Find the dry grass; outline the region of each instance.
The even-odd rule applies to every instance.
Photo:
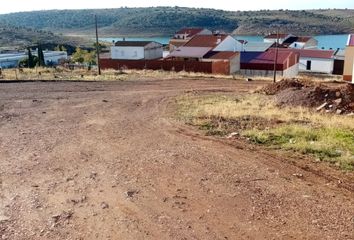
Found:
[[[330,128],[340,126],[348,128],[354,128],[354,118],[350,116],[340,116],[332,114],[327,114],[317,113],[307,108],[299,107],[291,107],[279,109],[271,99],[271,97],[258,94],[253,94],[240,99],[235,97],[218,95],[204,96],[184,96],[179,99],[180,109],[182,116],[188,116],[194,118],[220,116],[231,119],[247,116],[254,116],[265,119],[270,120],[276,119],[287,122],[303,122],[324,126]]]
[[[55,68],[40,68],[30,69],[24,68],[20,70],[18,69],[4,69],[1,78],[7,80],[71,80],[104,81],[124,80],[131,79],[144,79],[148,78],[165,79],[170,79],[187,78],[191,79],[198,78],[216,78],[220,79],[243,80],[247,79],[247,76],[237,74],[233,75],[221,75],[187,72],[173,72],[158,70],[129,70],[119,71],[111,69],[102,71],[102,75],[98,77],[97,68],[89,71],[85,69],[78,69],[72,70],[61,67]],[[328,75],[310,76],[306,74],[302,74],[297,77],[301,80],[307,80],[311,78],[311,80],[334,82],[335,81],[341,81],[341,77]],[[261,81],[267,81],[271,82],[273,79],[269,77],[252,77],[252,80]]]
[[[300,73],[297,78],[300,80],[304,81],[317,82],[343,82],[343,76],[341,75],[322,74],[310,73]]]
[[[180,118],[193,125],[198,126],[209,134],[227,135],[233,132],[237,132],[251,141],[258,144],[262,144],[274,148],[279,148],[312,155],[317,158],[324,161],[328,161],[337,165],[343,169],[354,170],[354,118],[351,116],[342,116],[331,114],[318,113],[306,108],[285,108],[279,109],[273,102],[269,96],[253,94],[240,98],[223,95],[195,96],[191,95],[183,96],[178,99],[178,113]]]
[[[25,68],[20,70],[18,69],[7,69],[3,70],[2,79],[9,80],[69,80],[106,81],[123,80],[132,79],[130,80],[139,79],[155,78],[158,79],[170,79],[187,78],[191,79],[196,78],[208,78],[239,79],[243,79],[239,76],[234,76],[216,75],[200,73],[184,72],[170,72],[159,70],[156,71],[152,70],[129,70],[119,71],[111,69],[102,71],[102,75],[100,77],[97,73],[97,69],[92,70],[80,69],[71,70],[66,68],[60,67],[55,68],[41,68],[29,69]]]

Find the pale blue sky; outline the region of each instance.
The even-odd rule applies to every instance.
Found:
[[[125,1],[111,0],[63,0],[59,1],[41,0],[9,0],[4,3],[2,3],[0,9],[0,13],[4,13],[24,11],[55,9],[72,9],[95,8],[115,8],[123,6],[132,7],[166,6],[180,6],[187,7],[210,8],[229,10],[248,10],[271,9],[307,9],[330,8],[345,8],[354,9],[354,0],[293,0],[291,1],[281,0],[205,0],[200,1],[194,0],[171,0],[167,1],[157,0],[129,0]]]

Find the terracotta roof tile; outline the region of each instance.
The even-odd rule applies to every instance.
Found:
[[[205,29],[201,28],[183,28],[181,29],[175,33],[178,34],[187,34],[188,38],[189,37],[193,36],[203,31]]]
[[[335,51],[333,50],[321,50],[303,49],[279,49],[280,53],[282,51],[291,51],[299,54],[300,56],[301,57],[310,58],[314,58],[331,59],[334,55]]]
[[[210,47],[214,48],[215,47],[222,41],[228,37],[228,35],[196,35],[183,46],[190,47]]]

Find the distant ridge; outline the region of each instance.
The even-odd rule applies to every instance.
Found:
[[[58,10],[25,12],[6,14],[0,15],[0,23],[32,28],[38,30],[47,30],[56,33],[61,33],[73,35],[91,35],[94,24],[93,17],[96,14],[99,20],[100,34],[107,37],[112,36],[160,36],[171,35],[180,28],[185,27],[204,27],[213,30],[223,30],[229,33],[233,33],[245,35],[264,35],[274,31],[275,25],[280,25],[281,31],[304,35],[333,34],[349,33],[354,31],[354,10],[348,9],[301,10],[297,11],[287,10],[236,11],[226,11],[210,9],[204,9],[173,7],[152,7],[150,8],[128,8],[85,10]]]

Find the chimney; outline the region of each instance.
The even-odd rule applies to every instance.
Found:
[[[217,42],[215,43],[220,44],[221,42],[221,36],[217,36]]]

